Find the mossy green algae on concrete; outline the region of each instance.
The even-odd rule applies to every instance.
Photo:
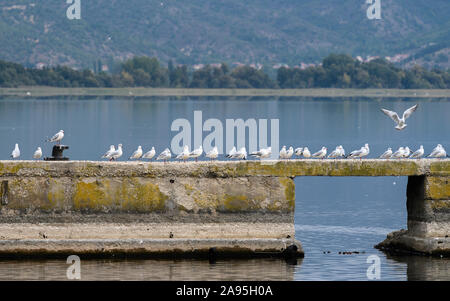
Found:
[[[115,181],[108,179],[84,179],[76,183],[75,188],[75,193],[73,199],[74,208],[80,210],[105,211],[116,211],[114,210],[137,212],[151,212],[164,210],[165,206],[165,202],[169,197],[162,193],[156,184],[145,181],[142,183],[136,178],[128,178],[120,181]]]

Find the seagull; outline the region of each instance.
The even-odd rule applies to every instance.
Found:
[[[156,160],[163,160],[165,162],[170,159],[172,155],[170,149],[168,148],[166,148],[157,158]]]
[[[335,150],[327,157],[329,158],[333,158],[344,157],[345,155],[345,151],[342,146],[343,145],[338,145],[340,146],[337,146]]]
[[[441,146],[443,145],[438,144],[437,146],[428,157],[440,158],[448,156],[447,155],[445,149]]]
[[[351,158],[359,158],[361,159],[366,156],[370,153],[369,145],[366,143],[361,149],[357,150],[351,152],[348,157]]]
[[[218,149],[216,145],[215,147],[204,155],[208,158],[210,158],[211,161],[218,158]]]
[[[190,154],[190,153],[188,145],[185,145],[183,148],[183,149],[181,153],[177,155],[176,159],[183,160],[185,163],[188,158],[189,158]]]
[[[203,153],[203,149],[201,144],[199,147],[199,148],[196,149],[191,152],[190,151],[189,157],[191,158],[195,158],[196,163],[198,161],[198,157],[200,157]]]
[[[409,156],[411,153],[410,149],[408,148],[410,147],[405,147],[404,149],[403,158],[405,158],[409,157]]]
[[[232,158],[235,154],[236,152],[236,148],[234,145],[233,147],[229,152],[226,157],[228,158]]]
[[[311,156],[311,154],[308,148],[309,147],[304,147],[302,154],[304,158],[310,158]]]
[[[301,147],[297,148],[296,148],[294,152],[297,157],[300,157],[301,156],[303,152],[303,148]]]
[[[260,150],[256,152],[251,153],[250,155],[257,158],[262,159],[270,157],[271,153],[271,147],[266,147],[268,148],[263,148]]]
[[[38,147],[34,153],[33,156],[34,159],[40,159],[42,156],[42,151],[41,147]]]
[[[18,145],[16,142],[15,147],[11,154],[11,158],[14,159],[18,159],[16,158],[20,157],[20,150]]]
[[[423,145],[420,145],[420,148],[413,153],[410,157],[411,158],[421,158],[424,154],[424,150]]]
[[[64,131],[62,130],[59,131],[59,132],[55,134],[52,138],[47,140],[47,142],[59,142],[63,139],[64,135]]]
[[[380,159],[387,159],[391,158],[391,157],[393,153],[391,148],[388,148],[380,157]]]
[[[139,145],[137,150],[134,152],[130,158],[130,159],[134,159],[137,160],[141,158],[143,153],[142,149],[143,148]]]
[[[327,152],[327,148],[326,147],[322,147],[321,150],[320,150],[312,155],[313,158],[318,158],[322,159],[326,156]]]
[[[148,159],[152,160],[152,159],[155,155],[156,154],[155,149],[153,146],[152,149],[144,154],[142,157],[144,159]]]
[[[287,154],[286,146],[283,146],[279,153],[279,158],[281,159],[285,159]]]
[[[115,146],[113,145],[111,145],[110,148],[101,158],[105,158],[111,160],[112,156],[112,155],[115,151]]]
[[[401,119],[399,117],[397,113],[393,111],[388,110],[381,108],[382,112],[388,116],[397,124],[395,128],[398,130],[402,130],[403,129],[408,125],[405,123],[407,118],[410,117],[413,112],[417,109],[418,105],[419,104],[417,104],[410,108],[405,111],[404,112]]]
[[[397,151],[392,154],[391,158],[395,158],[394,159],[398,158],[402,158],[405,151],[404,147],[399,147],[399,149]]]
[[[247,156],[246,148],[244,147],[242,147],[239,151],[235,152],[235,154],[230,158],[235,159],[239,159],[243,160],[242,159],[246,160]]]
[[[111,158],[111,160],[115,160],[114,161],[121,157],[123,153],[122,146],[122,144],[118,144],[118,148],[112,153],[110,154]]]
[[[294,154],[294,150],[292,146],[290,146],[286,154],[286,159],[290,159],[293,155]]]

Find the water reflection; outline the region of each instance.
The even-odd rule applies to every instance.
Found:
[[[420,256],[399,256],[391,255],[387,254],[386,257],[400,263],[406,263],[407,267],[407,279],[410,281],[450,281],[450,258],[443,258]]]
[[[85,260],[81,259],[81,280],[124,280],[128,281],[135,280],[187,280],[191,281],[200,280],[218,280],[229,281],[233,280],[288,281],[294,280],[294,270],[301,265],[302,259],[285,261],[281,259],[218,260],[211,264],[208,260]],[[69,266],[65,260],[35,260],[0,261],[0,281],[15,280],[67,280],[66,271]]]

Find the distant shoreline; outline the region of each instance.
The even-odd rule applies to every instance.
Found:
[[[28,97],[32,98],[41,97],[133,97],[166,96],[234,96],[255,97],[259,96],[310,97],[368,97],[372,98],[381,97],[410,98],[445,98],[450,97],[450,89],[347,89],[331,88],[309,89],[212,89],[178,88],[141,88],[137,87],[127,88],[64,88],[50,87],[35,86],[31,87],[7,88],[0,88],[0,97]]]

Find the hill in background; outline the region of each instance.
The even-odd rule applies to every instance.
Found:
[[[427,67],[449,68],[450,34],[450,2],[446,0],[381,0],[382,7],[381,20],[369,20],[366,15],[367,5],[365,0],[315,1],[267,0],[157,0],[82,0],[81,20],[68,20],[66,16],[68,5],[65,0],[32,1],[28,0],[1,0],[0,5],[0,59],[17,62],[30,67],[61,64],[79,68],[91,67],[100,61],[111,69],[116,61],[121,61],[136,56],[156,57],[163,62],[173,59],[175,63],[191,65],[226,62],[231,66],[238,64],[261,64],[270,69],[276,64],[300,65],[300,63],[318,63],[330,53],[348,53],[354,57],[389,56],[406,66],[419,63]]]

